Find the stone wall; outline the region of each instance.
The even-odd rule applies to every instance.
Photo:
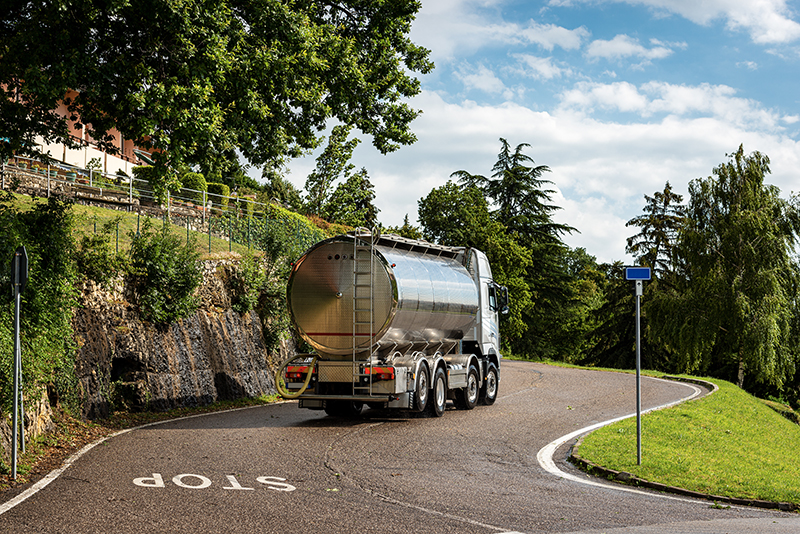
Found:
[[[170,325],[159,326],[141,322],[122,281],[109,291],[89,283],[82,292],[81,306],[75,311],[74,324],[80,347],[77,357],[76,370],[82,388],[83,416],[89,420],[108,416],[112,402],[133,410],[145,409],[164,410],[177,407],[202,405],[221,400],[274,394],[273,363],[264,341],[259,316],[252,311],[243,315],[231,310],[229,289],[226,282],[232,266],[232,260],[205,261],[203,285],[199,293],[201,304],[194,315]]]
[[[73,324],[79,347],[76,359],[76,373],[81,387],[82,415],[85,419],[98,419],[108,416],[112,407],[133,410],[165,410],[178,407],[205,405],[217,401],[276,393],[273,377],[274,364],[282,358],[276,355],[275,363],[265,344],[259,315],[252,311],[243,315],[232,310],[230,290],[227,282],[236,262],[232,260],[211,260],[203,263],[203,282],[198,294],[201,304],[192,316],[170,325],[158,326],[141,321],[130,297],[130,292],[121,279],[109,290],[88,281],[81,290],[79,305],[73,315]],[[37,399],[25,399],[25,430],[27,439],[53,431],[52,411],[46,391]],[[11,414],[0,416],[0,458],[10,466],[11,450]]]

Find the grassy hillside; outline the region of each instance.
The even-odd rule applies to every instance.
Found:
[[[601,466],[630,473],[643,479],[714,495],[800,504],[800,470],[796,450],[800,440],[800,426],[790,421],[762,402],[729,382],[706,378],[720,388],[715,394],[676,407],[646,414],[642,419],[642,466],[636,465],[636,419],[631,418],[597,430],[585,439],[579,450],[580,456]]]
[[[111,246],[123,252],[130,248],[131,232],[136,232],[143,222],[145,216],[138,217],[136,213],[76,204],[73,208],[77,223],[74,231],[76,242],[80,242],[82,236],[101,232],[105,224],[113,224]],[[273,207],[278,220],[273,221],[285,227],[298,227],[298,247],[292,253],[297,254],[314,242],[339,233],[346,233],[350,228],[340,225],[330,224],[318,218],[307,218],[279,207]],[[209,239],[208,233],[191,230],[187,233],[187,227],[171,223],[172,232],[183,239],[194,238],[198,251],[205,257],[215,257],[232,252],[240,254],[251,248],[246,242],[246,238],[240,239],[244,244],[213,236]],[[43,198],[34,199],[27,195],[15,194],[14,207],[22,212],[31,209],[36,202],[46,202]],[[217,222],[222,226],[222,232],[225,232],[224,223]],[[247,225],[241,221],[243,228]],[[255,243],[250,244],[255,248]]]
[[[77,204],[73,206],[73,211],[76,217],[75,237],[78,242],[82,236],[102,231],[104,225],[118,219],[118,241],[116,227],[112,234],[112,246],[118,246],[120,251],[129,250],[131,241],[130,232],[136,232],[138,226],[143,222],[144,216],[137,218],[138,214],[91,206]],[[208,234],[190,230],[189,235],[194,237],[199,251],[205,255],[215,255],[229,252],[229,240],[212,237],[210,248]],[[32,208],[35,203],[46,202],[46,199],[39,198],[35,199],[27,195],[15,194],[14,207],[21,211],[26,211]],[[187,234],[186,228],[171,224],[173,233],[185,239]],[[247,246],[232,243],[230,247],[233,252],[241,253],[247,250]]]

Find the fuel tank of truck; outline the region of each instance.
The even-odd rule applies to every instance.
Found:
[[[399,348],[428,346],[460,340],[474,326],[478,309],[478,290],[475,282],[461,261],[467,251],[394,236],[383,236],[371,245],[369,236],[355,247],[353,235],[344,235],[325,240],[313,246],[294,264],[288,281],[287,296],[291,318],[300,335],[321,354],[367,358],[374,348],[395,345]]]

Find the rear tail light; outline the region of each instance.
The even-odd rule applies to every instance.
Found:
[[[310,366],[289,366],[285,373],[286,380],[295,379],[305,380]]]
[[[371,367],[373,368],[365,367],[365,374],[372,375],[373,379],[378,380],[395,380],[395,369],[392,367]]]

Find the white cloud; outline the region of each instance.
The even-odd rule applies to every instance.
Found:
[[[552,201],[563,208],[553,216],[556,220],[576,227],[581,233],[564,238],[571,247],[582,246],[600,261],[625,260],[625,238],[633,233],[624,223],[642,212],[644,194],[652,195],[670,181],[678,193],[686,195],[689,180],[706,176],[743,142],[747,153],[757,149],[771,157],[773,174],[767,181],[779,186],[786,197],[800,182],[800,143],[778,133],[730,123],[724,117],[671,114],[657,121],[607,122],[569,108],[561,108],[548,112],[535,111],[517,104],[481,105],[471,101],[448,103],[438,94],[425,91],[413,103],[426,111],[414,124],[413,128],[419,139],[417,143],[385,156],[378,154],[366,140],[356,150],[352,163],[367,168],[376,189],[376,205],[381,209],[380,219],[386,225],[401,225],[405,214],[416,222],[418,200],[446,182],[453,171],[462,170],[482,174],[489,174],[500,149],[499,137],[506,138],[513,146],[523,142],[532,145],[525,152],[538,163],[549,166],[552,171],[545,177],[553,181],[558,192]],[[672,106],[714,108],[714,104],[673,97]],[[639,89],[647,108],[655,101],[647,91]],[[659,84],[653,84],[655,93],[666,95]],[[305,174],[292,178],[302,186]],[[606,96],[607,102],[614,103],[614,94]],[[636,87],[620,88],[619,95]],[[723,89],[718,98],[730,98]]]
[[[710,25],[714,20],[723,19],[730,30],[747,32],[753,41],[760,44],[787,44],[800,39],[800,24],[795,20],[797,16],[785,0],[611,0],[620,3],[646,6],[660,13],[676,14],[700,25]],[[592,2],[596,0],[551,0],[550,5],[561,6]]]
[[[520,75],[537,79],[541,79],[548,80],[571,74],[571,69],[558,66],[551,57],[544,58],[526,54],[514,54],[513,56],[519,61],[522,67],[518,71]]]
[[[617,35],[611,40],[595,40],[587,47],[586,56],[591,60],[601,58],[611,60],[620,60],[626,58],[637,58],[649,62],[655,59],[662,59],[672,54],[672,49],[657,41],[653,42],[653,48],[647,48],[639,43],[639,41],[626,35]]]
[[[425,3],[412,31],[411,40],[431,49],[438,67],[443,59],[454,64],[455,90],[444,82],[424,85],[432,78],[423,78],[424,90],[410,105],[425,112],[411,124],[419,142],[387,155],[378,154],[366,137],[354,153],[353,164],[366,167],[375,186],[381,221],[387,225],[401,225],[406,214],[415,223],[418,200],[446,182],[455,170],[489,175],[504,137],[512,144],[530,143],[525,153],[553,170],[546,177],[554,182],[554,204],[563,207],[553,217],[581,231],[564,239],[571,246],[582,246],[600,261],[625,260],[625,238],[636,231],[625,227],[626,221],[641,213],[645,194],[652,195],[670,181],[678,193],[686,195],[690,180],[706,176],[742,143],[748,153],[756,149],[771,157],[773,174],[766,181],[780,187],[784,197],[800,187],[800,143],[785,132],[800,121],[800,116],[783,114],[741,94],[735,87],[718,83],[686,84],[624,79],[629,70],[606,71],[593,81],[583,81],[581,66],[566,61],[593,59],[592,71],[600,71],[595,62],[604,59],[614,62],[653,62],[688,47],[686,43],[634,39],[634,28],[610,40],[589,42],[591,34],[584,26],[574,29],[539,23],[525,16],[520,23],[507,23],[503,19],[498,0],[439,0]],[[795,24],[785,2],[729,0],[627,0],[631,4],[648,6],[662,14],[677,14],[702,25],[723,19],[733,29],[751,32],[754,39],[790,40]],[[549,107],[544,98],[528,106],[510,102],[525,82],[538,97],[553,85],[571,83],[557,95],[558,101]],[[462,87],[508,100],[505,104],[493,105],[458,99]],[[314,165],[313,156],[293,163],[291,179],[300,188]],[[493,54],[466,62],[475,51],[492,48]],[[753,69],[758,66],[744,61],[737,66]],[[751,19],[741,18],[740,13],[752,13]]]
[[[736,90],[728,86],[705,84],[697,86],[678,85],[661,82],[648,82],[638,87],[628,82],[616,82],[609,84],[581,82],[561,94],[560,108],[589,113],[599,110],[637,114],[644,119],[663,114],[683,116],[703,116],[712,117],[733,126],[766,131],[780,130],[784,124],[791,124],[792,117],[784,117],[774,111],[763,108],[758,102],[735,96]]]
[[[590,33],[586,28],[580,27],[572,30],[551,24],[540,24],[531,20],[526,28],[522,29],[518,33],[525,41],[537,44],[546,50],[551,51],[557,46],[565,50],[572,50],[580,48],[583,41],[589,37]]]
[[[758,69],[758,65],[756,62],[750,61],[743,61],[741,62],[737,62],[736,65],[738,67],[743,67],[748,69],[754,71]]]
[[[506,98],[510,98],[512,94],[506,87],[502,81],[496,76],[494,72],[483,65],[478,65],[476,68],[469,65],[462,65],[454,74],[457,79],[461,80],[467,90],[478,90],[490,94],[503,94]]]
[[[561,107],[551,112],[540,112],[515,104],[481,105],[471,101],[449,103],[436,93],[425,91],[412,103],[425,111],[412,125],[419,142],[387,155],[380,155],[366,140],[354,151],[353,164],[366,167],[376,188],[376,206],[381,209],[380,220],[386,225],[401,225],[406,214],[412,222],[416,221],[418,200],[446,182],[454,171],[463,170],[488,175],[500,149],[499,137],[506,138],[513,146],[523,142],[532,145],[524,152],[553,171],[545,177],[553,182],[557,191],[552,203],[563,208],[555,213],[554,220],[576,227],[581,233],[565,237],[571,247],[583,247],[600,261],[625,260],[625,238],[635,232],[625,226],[626,221],[641,213],[645,194],[651,195],[669,181],[678,193],[686,195],[690,180],[706,176],[743,142],[746,153],[757,149],[771,158],[773,174],[766,181],[780,187],[785,198],[800,185],[800,143],[778,133],[729,123],[724,117],[710,116],[692,117],[675,113],[653,122],[632,121],[625,123],[603,121],[570,107]],[[668,85],[655,83],[636,92],[644,99],[644,107],[653,106],[653,94],[667,96],[661,106],[713,109],[714,103],[697,97],[697,93],[725,101],[731,94],[728,89],[692,88],[681,96],[669,96]],[[293,163],[290,178],[300,188],[315,164],[312,156]],[[620,86],[609,94],[588,91],[581,93],[613,105],[616,97],[637,88]]]
[[[456,78],[462,81],[467,89],[477,89],[489,93],[494,93],[501,92],[505,87],[501,80],[496,77],[494,73],[483,65],[480,65],[475,68],[464,63],[455,73]]]
[[[526,23],[508,22],[499,17],[494,9],[496,1],[449,0],[438,0],[434,2],[426,2],[412,26],[411,39],[416,43],[431,50],[434,61],[439,63],[452,61],[455,57],[466,57],[481,49],[510,45],[523,47],[533,45],[549,51],[559,48],[566,50],[578,50],[591,33],[584,27],[570,29],[552,24],[543,24],[531,19]]]
[[[573,88],[562,93],[561,98],[561,108],[572,109],[588,112],[593,112],[596,108],[624,112],[635,112],[644,113],[648,105],[647,97],[639,92],[636,86],[627,82],[616,82],[609,84],[578,82]]]

